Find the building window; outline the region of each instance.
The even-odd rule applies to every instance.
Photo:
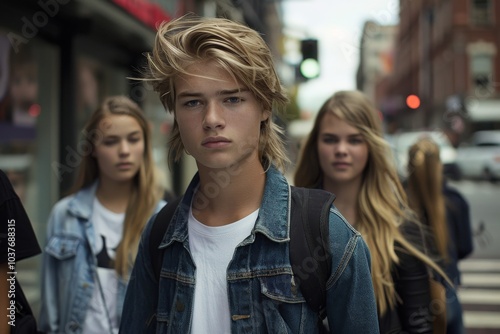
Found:
[[[493,60],[491,55],[485,54],[475,54],[471,59],[471,64],[472,86],[475,92],[480,94],[483,96],[488,96],[493,93],[492,86]]]
[[[491,5],[491,0],[472,0],[471,15],[471,19],[473,24],[478,25],[486,25],[491,24],[491,17],[490,13],[492,4]]]

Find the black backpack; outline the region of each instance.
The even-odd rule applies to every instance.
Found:
[[[291,210],[290,243],[290,259],[296,282],[300,287],[301,291],[309,306],[318,313],[320,321],[326,317],[326,282],[331,272],[328,242],[329,230],[329,210],[335,198],[334,194],[318,189],[301,188],[291,186],[291,193],[292,197]],[[150,233],[150,253],[153,271],[158,282],[163,259],[163,251],[158,249],[177,207],[181,200],[181,196],[162,208],[157,215]]]

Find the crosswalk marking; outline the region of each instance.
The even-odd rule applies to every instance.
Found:
[[[471,273],[467,273],[462,275],[462,285],[466,287],[472,287],[493,288],[500,288],[500,274],[480,273],[481,274]]]
[[[500,305],[500,290],[496,291],[492,290],[480,289],[470,289],[467,288],[463,289],[458,289],[458,296],[462,304],[477,304],[496,305]]]
[[[471,271],[478,272],[500,272],[500,260],[485,260],[481,259],[479,260],[473,259],[463,261],[459,262],[459,268],[462,273]]]
[[[464,324],[466,328],[500,328],[500,321],[499,312],[470,311],[466,311],[468,312],[464,312]]]
[[[462,286],[457,290],[459,299],[462,304],[464,324],[468,333],[475,333],[473,334],[496,332],[500,333],[500,260],[492,259],[476,259],[471,258],[459,262],[459,268],[462,274],[461,276]]]

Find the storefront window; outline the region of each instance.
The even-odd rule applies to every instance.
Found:
[[[57,48],[35,38],[13,48],[8,37],[12,30],[0,28],[0,169],[4,170],[12,183],[29,216],[41,246],[45,241],[45,227],[52,203],[57,199],[57,178],[51,170],[51,162],[56,159],[57,143],[58,91],[59,87],[58,58],[59,54]],[[16,269],[21,272],[31,271],[31,275],[19,275],[18,279],[26,290],[32,292],[28,297],[34,304],[34,310],[37,310],[39,275],[42,257],[38,256],[20,262]]]
[[[11,180],[21,200],[26,203],[27,184],[34,151],[34,144],[36,137],[36,128],[37,118],[40,113],[40,107],[38,103],[38,70],[31,44],[21,47],[17,53],[10,47],[10,43],[6,35],[0,35],[1,55],[2,90],[0,92],[1,101],[0,122],[0,132],[2,136],[0,147],[0,153],[2,157],[0,161],[0,168],[4,170]]]

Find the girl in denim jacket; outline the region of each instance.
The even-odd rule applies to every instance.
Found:
[[[119,325],[128,276],[135,259],[141,233],[149,217],[160,209],[165,203],[161,200],[162,190],[158,185],[152,156],[150,128],[140,107],[125,96],[114,96],[106,99],[93,114],[82,132],[82,144],[89,149],[83,155],[78,178],[72,195],[62,199],[55,205],[49,218],[43,264],[42,299],[40,328],[48,333],[117,333]]]
[[[153,52],[148,55],[149,71],[146,79],[153,84],[167,110],[175,115],[175,120],[170,143],[170,158],[177,161],[185,151],[195,159],[198,170],[175,212],[159,246],[163,254],[160,276],[155,277],[149,245],[153,217],[145,230],[127,291],[120,333],[318,333],[318,314],[309,306],[297,285],[289,254],[290,236],[290,186],[283,174],[287,160],[280,129],[274,119],[274,112],[283,108],[287,100],[274,67],[270,50],[257,32],[241,24],[220,18],[202,18],[189,15],[169,22],[165,22],[159,27]],[[333,205],[329,212],[329,250],[332,255],[331,269],[326,284],[326,311],[330,328],[335,333],[378,333],[375,301],[369,272],[370,260],[368,250],[360,235],[338,213]]]
[[[422,241],[419,223],[406,201],[406,196],[393,163],[390,147],[383,137],[380,117],[370,100],[360,91],[338,91],[325,102],[318,113],[312,130],[302,150],[302,156],[295,172],[295,185],[312,188],[321,188],[334,193],[338,209],[361,234],[369,247],[372,257],[372,277],[378,309],[381,333],[433,333],[433,318],[427,265],[443,274],[443,272],[420,248]]]

